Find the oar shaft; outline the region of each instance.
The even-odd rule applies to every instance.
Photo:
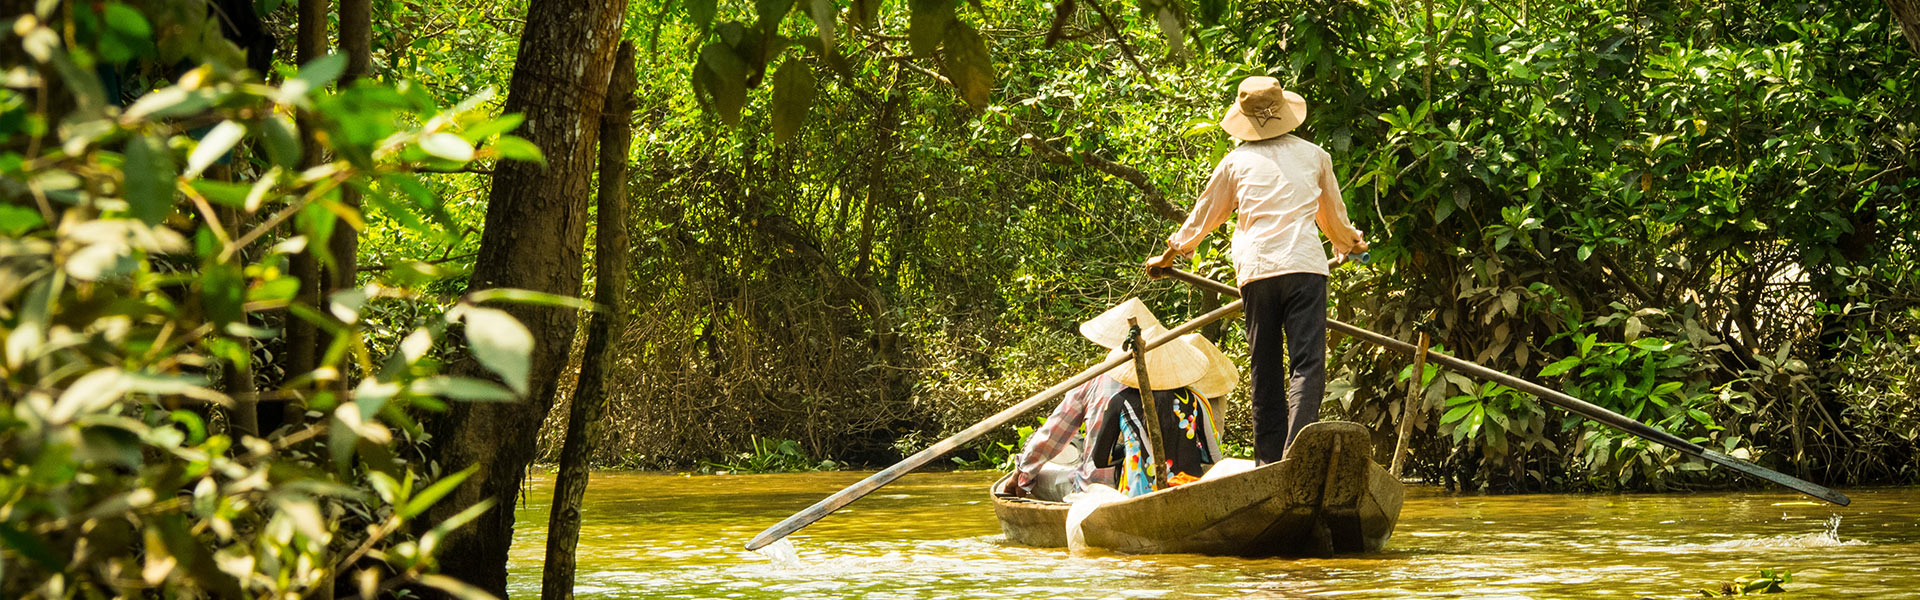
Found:
[[[1572,413],[1717,464],[1787,487],[1808,495],[1842,506],[1849,505],[1850,499],[1842,493],[1710,450],[1667,432],[1545,386],[1462,359],[1441,353],[1428,352],[1427,359],[1461,374],[1498,383],[1532,395]],[[1378,346],[1414,355],[1419,350],[1412,345],[1384,335],[1333,319],[1327,319],[1329,328]],[[1240,297],[1239,289],[1192,273],[1173,269],[1155,269],[1152,274],[1170,276],[1223,294]]]
[[[903,460],[829,496],[759,533],[746,544],[747,550],[757,550],[809,525],[908,473],[927,464],[951,451],[1122,364],[1133,359],[1133,351],[1118,354],[1077,374]],[[1241,310],[1243,301],[1234,301],[1187,322],[1159,337],[1145,342],[1144,349],[1150,350]]]

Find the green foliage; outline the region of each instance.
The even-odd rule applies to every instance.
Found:
[[[1792,582],[1792,573],[1779,569],[1762,569],[1756,576],[1736,578],[1733,582],[1722,585],[1718,592],[1706,589],[1699,590],[1703,597],[1726,597],[1782,593],[1786,591],[1783,584]]]
[[[793,440],[774,440],[755,437],[752,441],[752,451],[735,454],[725,462],[706,461],[701,464],[700,471],[707,473],[727,473],[744,474],[827,471],[839,469],[841,465],[831,460],[815,460],[807,455],[798,442]]]
[[[454,299],[405,324],[395,344],[376,344],[369,317],[391,306],[415,304],[431,267],[415,264],[306,302],[289,267],[294,255],[312,249],[324,263],[327,238],[375,217],[403,222],[425,234],[448,222],[439,199],[418,184],[419,171],[452,169],[512,154],[498,147],[518,120],[490,118],[478,108],[483,96],[444,110],[416,86],[363,83],[333,92],[343,61],[336,55],[304,66],[276,88],[247,78],[201,2],[178,2],[143,12],[121,3],[50,4],[9,24],[32,64],[9,68],[8,80],[34,83],[0,90],[0,187],[6,236],[0,256],[0,336],[5,338],[0,442],[0,554],[6,555],[0,597],[291,597],[331,590],[336,579],[360,582],[364,595],[407,582],[460,590],[465,584],[433,574],[444,536],[490,508],[484,501],[412,537],[413,521],[473,471],[446,473],[407,458],[406,448],[426,438],[415,416],[445,407],[444,401],[518,401],[531,344],[510,335],[518,322],[483,317],[497,311],[477,305],[503,295]],[[278,347],[278,325],[304,319],[330,336],[315,370],[285,375],[279,388],[257,394],[233,381],[278,365],[257,347]],[[119,108],[96,73],[139,71],[139,60],[156,47],[161,58],[197,64]],[[455,322],[465,322],[466,345],[514,389],[484,380],[443,375],[434,349],[456,341]],[[310,418],[265,436],[236,426],[255,403],[301,398]],[[315,122],[327,159],[302,167],[289,116]],[[345,189],[362,191],[368,213],[341,200]]]
[[[971,460],[961,456],[953,456],[950,460],[962,470],[985,470],[1008,472],[1017,468],[1021,453],[1027,441],[1039,426],[1045,426],[1046,416],[1035,417],[1034,425],[1022,425],[1015,428],[1013,442],[991,439],[974,444],[974,456]]]

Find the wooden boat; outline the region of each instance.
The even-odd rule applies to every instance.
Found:
[[[1323,556],[1380,551],[1392,533],[1404,498],[1403,486],[1372,460],[1368,431],[1355,423],[1319,422],[1304,427],[1285,460],[1227,476],[1208,479],[1110,503],[1093,510],[1081,524],[1086,545],[1131,554],[1184,553],[1243,556]],[[995,512],[1009,541],[1039,547],[1066,547],[1069,504],[1001,495],[1005,478],[993,488]]]

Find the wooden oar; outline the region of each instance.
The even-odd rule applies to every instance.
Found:
[[[1139,395],[1146,417],[1143,424],[1147,438],[1146,471],[1152,479],[1152,489],[1165,489],[1169,477],[1167,466],[1172,463],[1168,459],[1167,448],[1160,426],[1154,389],[1149,376],[1146,350],[1134,351],[1134,363]],[[1128,317],[1129,332],[1126,348],[1141,348],[1141,331],[1136,317]]]
[[[1591,420],[1745,474],[1772,482],[1813,497],[1843,506],[1850,504],[1850,499],[1842,493],[1711,450],[1667,432],[1553,389],[1468,361],[1442,353],[1428,352],[1428,360],[1468,376],[1496,382],[1533,395],[1551,404]],[[1328,328],[1382,347],[1409,354],[1418,352],[1416,346],[1330,318]],[[1168,276],[1223,294],[1240,297],[1240,289],[1192,273],[1169,268],[1153,270],[1150,274],[1155,277]]]
[[[757,550],[809,525],[883,486],[1062,394],[1100,375],[1133,359],[1133,351],[1124,351],[990,417],[903,460],[825,498],[754,536],[746,545],[747,550]],[[1150,350],[1241,310],[1243,302],[1235,301],[1182,324],[1160,337],[1145,341],[1144,350]]]

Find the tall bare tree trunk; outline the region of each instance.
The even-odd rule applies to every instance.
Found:
[[[470,283],[470,289],[517,288],[571,296],[579,294],[586,215],[598,122],[625,10],[626,0],[534,0],[530,4],[504,111],[525,114],[525,124],[518,133],[542,149],[547,165],[505,160],[496,167],[481,244]],[[457,550],[440,556],[443,572],[503,598],[506,594],[506,569],[517,493],[536,451],[536,432],[549,409],[576,330],[575,310],[514,305],[504,307],[530,329],[535,342],[531,363],[529,398],[520,403],[457,403],[433,422],[432,454],[446,473],[479,464],[479,470],[418,522],[427,527],[485,499],[493,499],[495,508],[447,538],[443,546]],[[470,374],[478,369],[470,360],[462,365]]]
[[[1920,0],[1887,0],[1888,5],[1903,34],[1911,49],[1916,53],[1920,53]]]
[[[298,28],[296,34],[296,62],[303,66],[326,55],[328,51],[328,22],[329,0],[300,0],[298,4]],[[285,355],[285,369],[282,384],[312,372],[317,367],[319,339],[317,328],[289,312],[286,317]],[[290,267],[299,282],[299,289],[295,301],[318,307],[322,295],[321,275],[314,253],[326,250],[310,246],[292,257]],[[314,134],[315,125],[310,118],[302,116],[299,122],[303,166],[314,166],[322,161],[322,149]],[[300,400],[290,400],[284,406],[282,424],[297,425],[305,419],[305,402]]]
[[[588,461],[598,443],[613,363],[611,348],[626,326],[625,296],[629,261],[628,214],[628,152],[631,142],[630,116],[634,109],[634,90],[637,85],[632,41],[624,41],[620,45],[610,80],[605,109],[601,116],[599,138],[599,188],[595,259],[597,275],[595,299],[604,312],[591,316],[578,386],[570,403],[549,522],[542,590],[542,600],[563,600],[572,598],[582,501],[589,482]]]
[[[371,0],[340,0],[338,16],[338,37],[340,51],[347,55],[347,63],[339,83],[342,89],[369,73],[371,62]],[[327,249],[333,260],[333,268],[324,270],[322,280],[327,294],[355,286],[357,270],[358,232],[345,219],[336,219]],[[357,211],[362,204],[359,191],[350,186],[342,187],[341,201]],[[336,383],[336,390],[345,391],[351,387],[350,378],[343,373]],[[315,352],[322,352],[330,340],[320,339],[315,347]]]

